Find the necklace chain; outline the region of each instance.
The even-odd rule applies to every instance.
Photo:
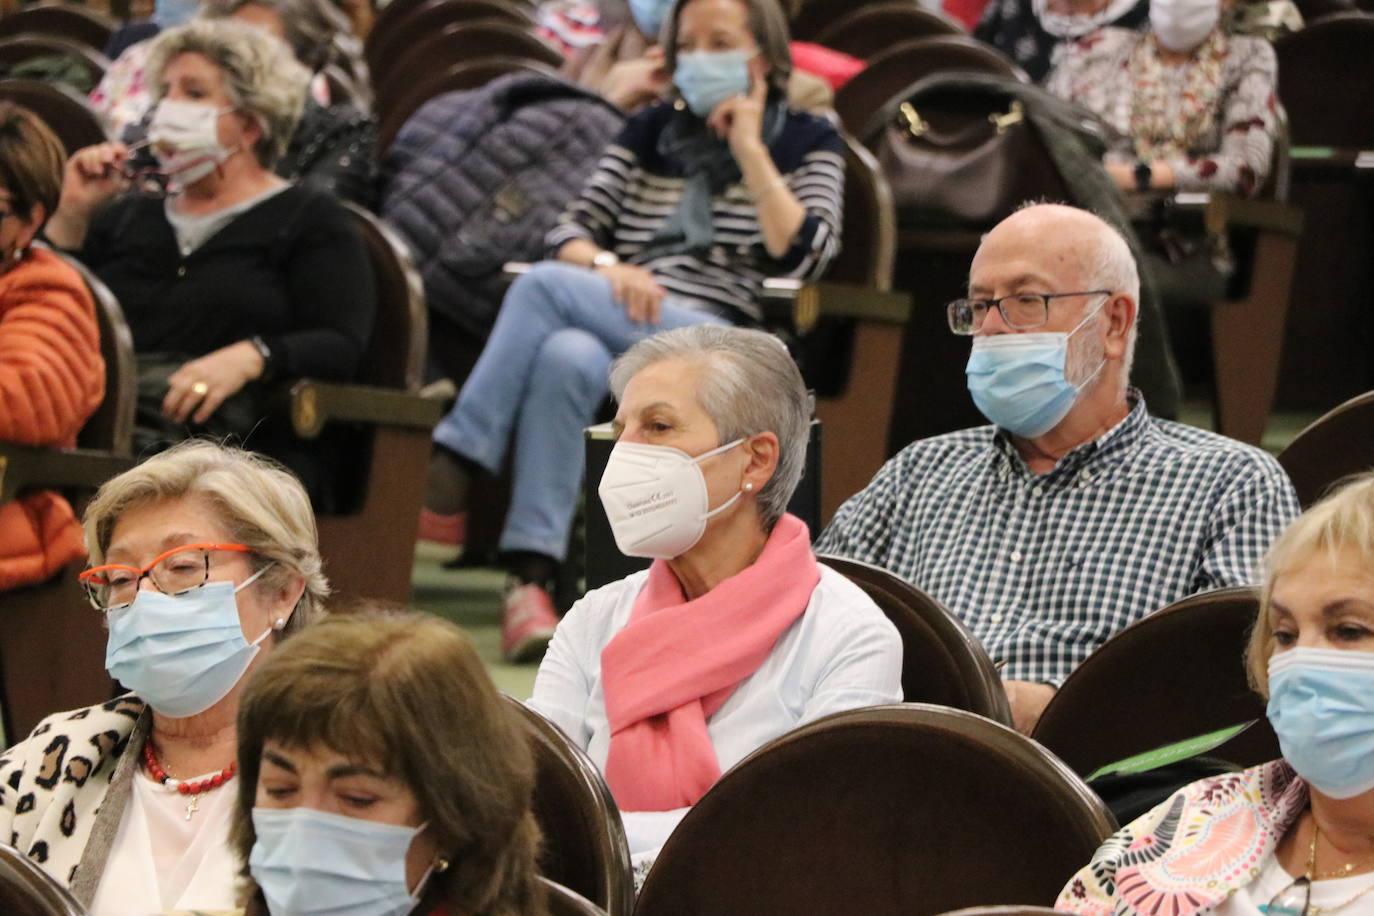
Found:
[[[1316,852],[1320,829],[1314,813],[1312,818],[1313,828],[1313,836],[1310,844],[1306,876],[1309,882],[1325,878],[1348,876],[1355,869],[1357,862],[1349,862],[1336,872],[1320,875],[1315,872]],[[1323,913],[1327,913],[1342,909],[1360,899],[1374,888],[1373,882],[1352,897],[1337,905],[1326,907],[1309,906],[1306,912],[1310,916],[1319,916]]]

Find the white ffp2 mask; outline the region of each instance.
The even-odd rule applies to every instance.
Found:
[[[704,460],[734,447],[744,441],[742,437],[693,458],[677,448],[619,441],[614,447],[597,489],[619,549],[626,556],[672,560],[691,549],[703,536],[707,520],[732,505],[740,496],[739,491],[716,509],[709,509],[706,481],[698,465]]]

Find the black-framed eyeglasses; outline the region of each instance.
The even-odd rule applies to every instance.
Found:
[[[1111,295],[1111,289],[1045,294],[1035,293],[1018,293],[995,299],[956,299],[947,305],[947,316],[950,328],[953,333],[966,336],[975,334],[981,329],[989,311],[997,309],[1008,327],[1018,330],[1027,330],[1043,326],[1049,321],[1049,301],[1062,298],[1093,295]]]
[[[1302,875],[1277,893],[1263,909],[1265,916],[1307,916],[1310,903],[1311,883],[1308,877]]]

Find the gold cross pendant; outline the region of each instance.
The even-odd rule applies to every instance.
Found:
[[[189,822],[198,809],[198,795],[192,795],[187,805],[185,819]]]

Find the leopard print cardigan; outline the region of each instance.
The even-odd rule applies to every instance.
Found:
[[[131,779],[137,768],[140,749],[149,731],[151,718],[143,701],[131,693],[99,705],[47,717],[26,738],[0,755],[0,839],[22,852],[70,890],[81,905],[90,907],[131,790]]]

